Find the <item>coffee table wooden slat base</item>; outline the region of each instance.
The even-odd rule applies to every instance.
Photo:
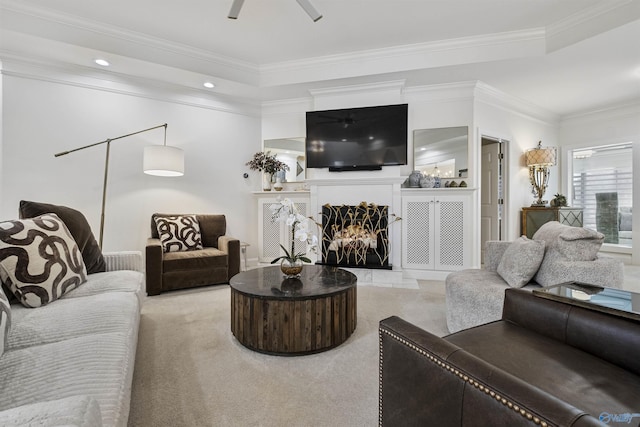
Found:
[[[353,285],[326,296],[290,299],[274,296],[273,298],[241,292],[231,286],[231,331],[238,341],[251,350],[270,354],[285,355],[301,355],[326,351],[339,345],[348,339],[356,328],[357,318],[357,286]]]

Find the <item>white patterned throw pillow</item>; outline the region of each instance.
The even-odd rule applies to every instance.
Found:
[[[181,216],[158,216],[154,218],[161,243],[164,252],[173,252],[203,249],[199,223],[195,215],[183,215]]]
[[[3,353],[5,348],[11,325],[11,313],[10,304],[7,297],[4,293],[0,285],[0,357]]]
[[[40,307],[57,299],[86,281],[87,274],[80,250],[63,221],[56,214],[46,214],[30,219],[0,222],[0,278],[23,305],[30,307]]]

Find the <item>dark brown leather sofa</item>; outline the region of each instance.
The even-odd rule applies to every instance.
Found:
[[[547,299],[519,289],[507,289],[505,297],[502,320],[468,329],[440,338],[397,317],[390,317],[380,322],[380,368],[379,423],[385,426],[600,426],[640,426],[640,320],[580,307]]]
[[[151,236],[148,240],[145,253],[146,273],[146,290],[148,295],[157,295],[165,291],[189,288],[206,285],[227,283],[231,277],[240,271],[240,244],[239,240],[226,235],[226,219],[225,215],[201,214],[196,215],[199,225],[204,249],[198,250],[163,253],[154,217],[161,216],[185,215],[183,214],[153,214],[151,220]]]

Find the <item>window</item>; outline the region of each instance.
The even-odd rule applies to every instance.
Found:
[[[631,247],[632,197],[633,188],[632,173],[632,143],[627,143],[607,146],[591,147],[573,150],[572,177],[572,206],[583,207],[583,223],[584,227],[598,230],[605,235],[605,243]]]

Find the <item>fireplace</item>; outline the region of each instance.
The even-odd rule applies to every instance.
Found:
[[[389,258],[388,207],[363,202],[358,205],[347,205],[333,206],[329,204],[322,205],[322,232],[321,247],[322,264],[334,265],[348,267],[391,269]]]

